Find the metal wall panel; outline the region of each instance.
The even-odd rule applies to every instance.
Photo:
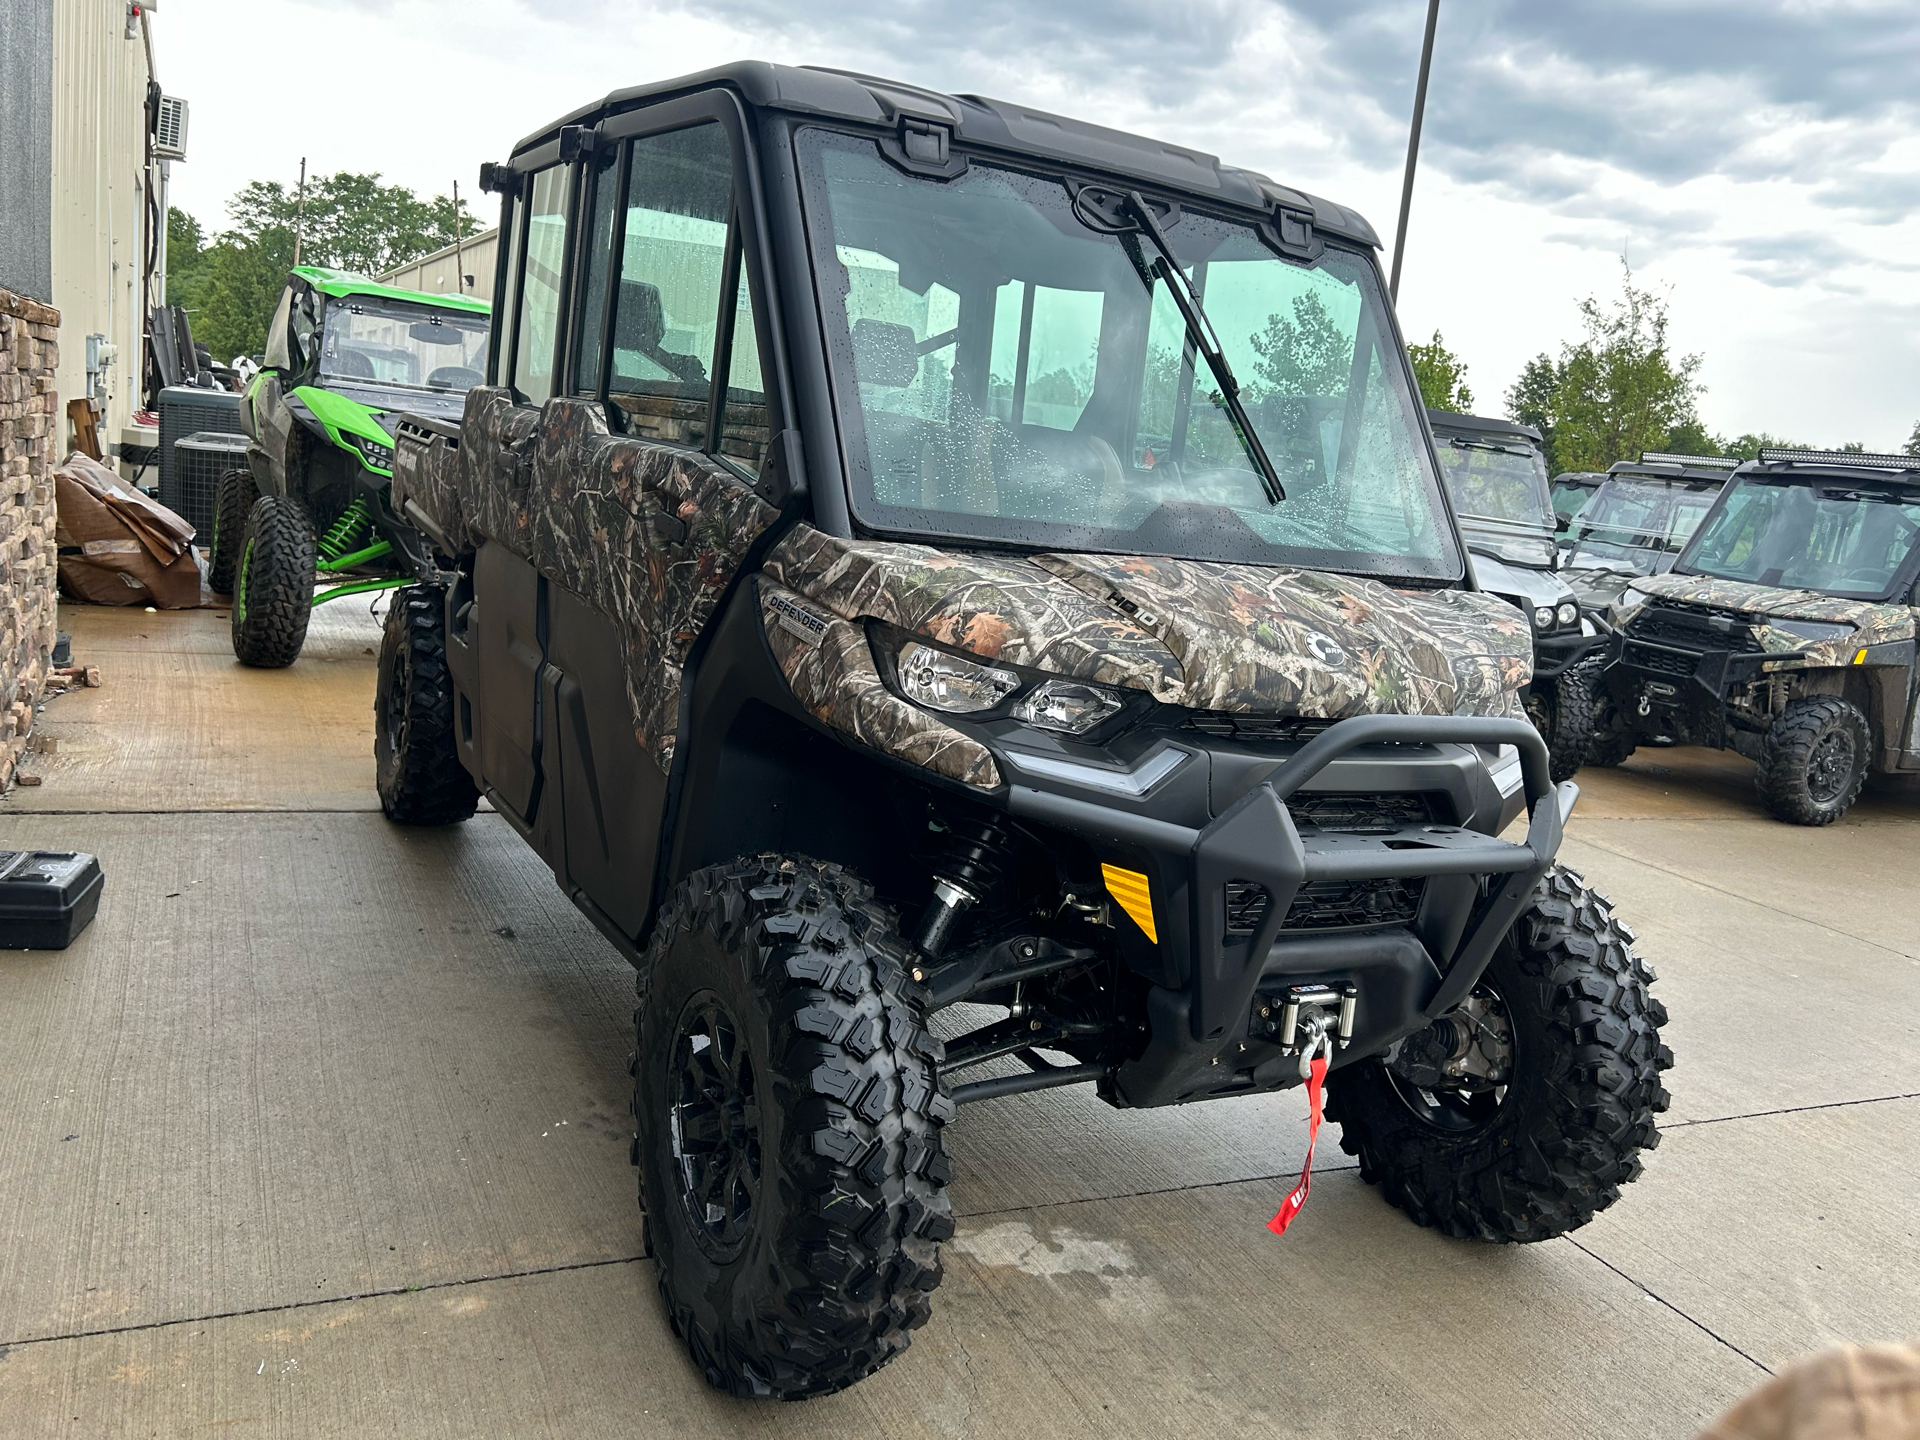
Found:
[[[377,277],[384,283],[434,294],[459,294],[455,277],[454,249],[450,246]],[[492,300],[497,240],[497,228],[483,231],[464,242],[460,248],[460,266],[474,281],[462,292],[471,299]]]
[[[52,98],[53,0],[0,0],[0,287],[45,303],[52,303],[51,260],[51,178],[50,171]]]

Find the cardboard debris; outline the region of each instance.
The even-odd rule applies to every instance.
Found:
[[[76,450],[55,472],[59,580],[65,594],[91,603],[191,609],[212,602],[203,561],[193,545],[194,528],[174,512],[128,486],[103,465]]]

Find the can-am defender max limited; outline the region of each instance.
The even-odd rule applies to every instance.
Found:
[[[1592,619],[1583,617],[1574,593],[1554,571],[1556,556],[1554,518],[1538,430],[1511,421],[1432,410],[1427,412],[1446,488],[1470,553],[1477,585],[1516,606],[1533,630],[1534,667],[1523,697],[1524,711],[1548,743],[1552,779],[1570,779],[1584,760],[1593,725],[1586,673],[1577,663],[1607,642]]]
[[[1670,455],[1648,452],[1636,462],[1621,461],[1611,466],[1603,483],[1568,526],[1560,547],[1561,575],[1589,616],[1610,620],[1612,607],[1636,577],[1667,573],[1708,512],[1731,472],[1742,462],[1732,458]]]
[[[1803,825],[1829,825],[1853,804],[1869,774],[1920,771],[1920,716],[1915,659],[1916,614],[1920,614],[1920,457],[1765,449],[1735,472],[1670,573],[1635,580],[1614,608],[1622,624],[1618,653],[1606,673],[1594,762],[1619,764],[1641,740],[1655,736],[1732,750],[1755,760],[1758,793],[1776,819]]]
[[[1117,1105],[1151,1107],[1294,1087],[1332,1056],[1327,1102],[1365,1176],[1420,1223],[1499,1242],[1561,1235],[1613,1202],[1657,1137],[1664,1013],[1612,907],[1553,858],[1575,790],[1549,781],[1545,745],[1519,714],[1532,640],[1510,605],[1472,590],[1364,220],[1198,153],[1001,103],[826,72],[742,64],[612,96],[531,137],[484,177],[506,198],[494,353],[461,423],[400,423],[396,502],[433,540],[435,567],[393,602],[378,675],[376,759],[385,812],[403,823],[461,818],[482,790],[640,973],[633,1072],[640,1196],[670,1318],[711,1383],[737,1394],[800,1397],[844,1388],[895,1356],[926,1317],[951,1219],[943,1128],[962,1104],[1083,1082]],[[997,1012],[942,1044],[928,1018],[964,1000]],[[1493,838],[1525,811],[1524,840]]]
[[[389,505],[394,423],[402,411],[457,418],[468,389],[483,379],[489,320],[486,301],[398,289],[353,274],[304,265],[291,270],[268,329],[263,368],[251,379],[240,401],[240,424],[249,437],[248,468],[225,474],[217,490],[209,577],[214,590],[232,594],[231,628],[234,653],[245,664],[269,668],[290,665],[303,647],[311,608],[342,596],[406,584],[427,558],[424,546]],[[340,582],[315,596],[316,580]]]

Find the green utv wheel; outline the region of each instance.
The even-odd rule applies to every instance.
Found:
[[[232,595],[248,514],[259,495],[251,474],[248,470],[232,470],[224,473],[217,482],[211,543],[209,549],[209,588],[217,594]]]
[[[1803,697],[1790,703],[1767,732],[1755,776],[1757,790],[1772,816],[1788,823],[1811,826],[1826,826],[1841,817],[1860,795],[1870,763],[1872,740],[1870,723],[1858,707],[1836,696]]]
[[[1583,672],[1576,666],[1565,669],[1558,676],[1530,685],[1525,708],[1527,718],[1547,743],[1551,778],[1556,784],[1571,778],[1585,762],[1594,733],[1594,701]]]
[[[1659,1074],[1672,1066],[1672,1052],[1659,1041],[1667,1010],[1647,992],[1655,974],[1632,950],[1633,933],[1613,916],[1609,902],[1571,871],[1556,865],[1541,882],[1470,998],[1449,1016],[1398,1044],[1390,1060],[1375,1057],[1335,1071],[1328,1081],[1326,1116],[1342,1126],[1342,1147],[1359,1158],[1362,1177],[1417,1222],[1456,1237],[1501,1242],[1542,1241],[1583,1226],[1641,1172],[1640,1152],[1658,1144],[1655,1116],[1669,1105]]]
[[[710,1384],[735,1396],[798,1399],[842,1390],[895,1358],[929,1314],[929,1295],[942,1278],[938,1244],[954,1231],[945,1187],[952,1173],[941,1130],[955,1107],[936,1082],[942,1047],[925,1028],[908,949],[867,885],[837,867],[795,857],[757,856],[696,872],[681,883],[659,922],[639,973],[634,1071],[635,1148],[647,1229],[670,1322]]]
[[[446,665],[445,590],[440,586],[417,585],[395,591],[385,622],[376,680],[375,729],[376,784],[385,816],[399,825],[443,825],[463,821],[475,813],[479,791],[457,756],[453,689]]]
[[[314,526],[305,506],[290,497],[267,495],[255,501],[248,515],[240,549],[231,616],[231,634],[234,653],[243,664],[260,668],[283,668],[294,662],[303,647],[311,611],[317,560]]]

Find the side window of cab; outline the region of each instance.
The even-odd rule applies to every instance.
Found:
[[[751,288],[741,265],[742,246],[731,143],[722,124],[708,120],[602,148],[591,160],[581,214],[588,229],[583,253],[578,333],[573,371],[575,392],[606,400],[610,422],[629,435],[717,454],[750,476],[758,473],[767,446],[767,414]],[[721,424],[713,423],[714,406],[722,407]]]

